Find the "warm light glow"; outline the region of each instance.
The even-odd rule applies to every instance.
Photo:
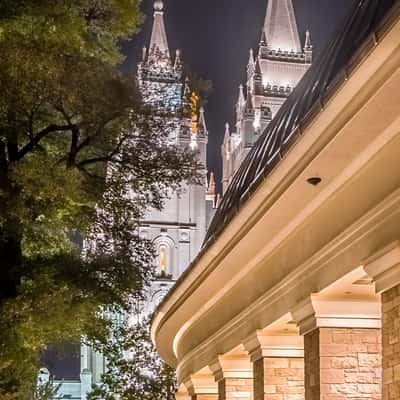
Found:
[[[198,105],[199,99],[198,95],[194,92],[192,92],[190,101],[191,107],[191,127],[192,133],[197,133],[198,131]]]
[[[166,272],[166,263],[167,265],[166,256],[167,258],[166,251],[166,246],[162,245],[159,250],[159,265],[161,272]]]
[[[193,149],[193,151],[197,149],[198,148],[197,141],[192,139],[190,143],[190,147],[192,151]]]

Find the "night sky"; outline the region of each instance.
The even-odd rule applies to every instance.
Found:
[[[208,164],[209,171],[216,171],[218,182],[221,178],[221,165],[220,146],[223,140],[225,122],[229,122],[232,127],[234,120],[234,108],[238,94],[238,87],[241,82],[245,83],[247,62],[250,48],[257,49],[265,16],[267,0],[164,0],[165,21],[170,48],[174,51],[178,48],[182,50],[182,56],[185,63],[201,77],[212,81],[214,89],[206,106],[206,117],[209,131]],[[293,0],[300,34],[303,43],[306,29],[310,30],[316,58],[330,38],[339,27],[350,6],[357,0]],[[143,0],[142,9],[147,17],[142,31],[122,47],[127,57],[124,69],[130,72],[136,71],[136,64],[140,59],[142,46],[149,46],[153,16],[153,0]]]

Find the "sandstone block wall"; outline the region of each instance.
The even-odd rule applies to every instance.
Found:
[[[400,399],[400,285],[382,294],[382,323],[383,327],[382,331],[383,347],[383,400],[396,400]]]
[[[254,362],[254,400],[304,400],[304,360],[301,358],[263,358]]]
[[[221,400],[228,400],[239,399],[248,400],[252,399],[253,379],[235,378],[226,378],[218,381],[218,390],[219,394],[218,399]]]
[[[381,362],[381,329],[327,328],[319,328],[305,336],[305,384],[306,400],[381,400],[381,375],[382,377]]]

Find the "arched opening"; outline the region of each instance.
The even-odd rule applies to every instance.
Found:
[[[157,250],[156,269],[156,273],[159,278],[167,279],[171,279],[173,274],[173,268],[172,261],[173,257],[172,252],[172,248],[170,244],[164,241],[160,242],[162,243],[158,243]]]

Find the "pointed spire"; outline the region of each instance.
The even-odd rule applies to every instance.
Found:
[[[252,68],[254,65],[255,60],[254,59],[254,55],[252,47],[249,52],[249,55],[248,68]]]
[[[311,43],[311,38],[309,30],[307,30],[306,33],[306,37],[305,42],[304,51],[311,51],[313,47]]]
[[[260,45],[265,46],[267,45],[267,40],[266,36],[265,29],[263,29],[262,32],[261,38]]]
[[[201,106],[199,112],[199,131],[202,132],[207,133],[207,127],[205,117],[205,111],[203,106]]]
[[[238,100],[237,104],[241,107],[245,102],[244,92],[243,90],[243,86],[241,83],[239,86],[239,93]]]
[[[176,69],[181,67],[182,65],[181,56],[181,52],[178,48],[176,51],[176,52],[174,68]]]
[[[210,178],[208,186],[207,195],[211,196],[215,196],[216,194],[216,186],[214,174],[212,171],[210,174]]]
[[[301,47],[296,20],[292,0],[269,0],[264,27],[265,39],[270,49],[275,50],[281,49],[283,51],[288,51],[301,52]]]
[[[225,129],[224,140],[223,144],[225,153],[223,156],[227,158],[228,161],[230,159],[231,149],[231,143],[230,126],[228,122],[225,125]]]
[[[313,55],[313,47],[311,42],[311,38],[309,30],[307,30],[306,33],[305,43],[304,47],[305,61],[307,64],[311,64],[312,63]]]
[[[230,142],[230,126],[228,122],[225,123],[225,127],[224,142],[227,143],[228,143],[229,140]]]
[[[164,21],[163,12],[164,4],[162,0],[156,0],[154,3],[154,19],[152,32],[150,45],[149,50],[149,54],[153,54],[158,52],[170,58],[170,56],[167,38]]]

